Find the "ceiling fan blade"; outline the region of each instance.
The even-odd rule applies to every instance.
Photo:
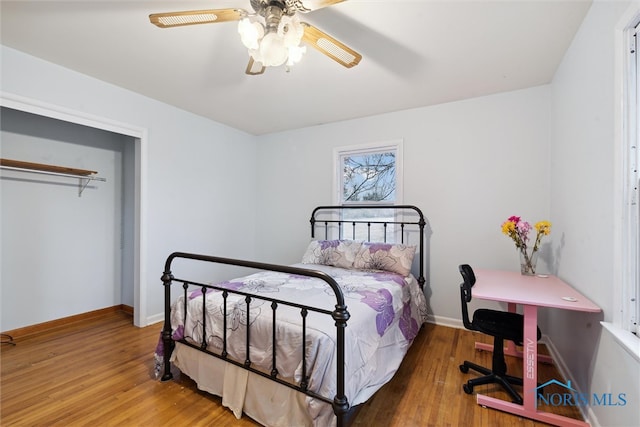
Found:
[[[202,10],[159,13],[149,15],[149,19],[151,23],[161,28],[210,23],[224,22],[229,21],[238,21],[249,14],[243,9],[214,9],[212,10]]]
[[[303,40],[314,48],[333,59],[337,62],[348,68],[350,68],[358,64],[362,58],[360,54],[350,48],[332,37],[313,26],[305,22],[300,23],[304,26],[304,31]]]
[[[252,58],[250,55],[248,64],[245,72],[249,75],[259,75],[264,73],[266,68],[261,62],[258,62],[254,61],[253,56]]]
[[[294,10],[298,12],[306,13],[342,2],[347,0],[285,0],[285,4],[289,10]]]

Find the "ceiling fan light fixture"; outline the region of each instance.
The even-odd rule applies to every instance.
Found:
[[[266,17],[255,15],[241,19],[238,24],[238,32],[244,45],[248,50],[249,54],[253,60],[266,66],[279,66],[285,63],[290,66],[300,61],[307,48],[300,45],[304,32],[304,27],[296,16],[283,15],[282,10],[273,6]]]
[[[288,53],[287,66],[291,66],[295,64],[301,60],[303,55],[306,53],[306,46],[294,46],[288,48]]]
[[[253,21],[248,18],[244,18],[239,21],[238,27],[238,31],[240,35],[242,43],[250,50],[254,50],[259,49],[259,42],[264,36],[264,27],[259,21],[253,20]]]
[[[278,26],[277,32],[279,37],[283,38],[286,47],[296,47],[300,45],[304,32],[304,28],[300,22],[299,18],[296,16],[286,16],[285,14],[282,18]]]
[[[260,49],[259,49],[262,61],[265,66],[278,66],[284,64],[287,60],[289,50],[285,47],[283,38],[278,36],[276,32],[268,32],[262,39],[260,42]]]

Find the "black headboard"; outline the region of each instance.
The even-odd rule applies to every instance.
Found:
[[[318,206],[313,210],[310,221],[311,225],[311,237],[316,239],[316,230],[324,231],[323,239],[346,239],[387,242],[392,243],[413,244],[417,246],[419,261],[419,273],[417,280],[422,288],[425,282],[424,262],[425,254],[425,227],[426,223],[423,213],[418,207],[411,205],[341,205],[339,206]],[[359,212],[372,212],[372,217],[357,219],[349,219],[349,213]],[[415,240],[409,242],[411,236],[417,236]]]

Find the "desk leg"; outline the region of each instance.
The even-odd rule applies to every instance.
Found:
[[[537,348],[537,306],[524,305],[524,309],[523,376],[523,405],[519,405],[499,399],[477,394],[477,404],[484,406],[515,414],[524,417],[541,421],[558,426],[589,426],[586,422],[550,413],[538,411],[536,403],[537,397],[537,363],[538,359]]]
[[[526,411],[536,411],[537,383],[537,361],[538,357],[537,352],[537,307],[530,305],[524,305],[524,330],[523,349],[524,353],[523,364],[523,383],[524,407]]]

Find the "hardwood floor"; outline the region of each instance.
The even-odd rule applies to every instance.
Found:
[[[17,346],[2,345],[0,356],[1,369],[0,386],[0,425],[5,426],[215,426],[253,426],[258,425],[247,417],[237,420],[229,410],[221,406],[221,399],[198,390],[192,380],[176,371],[174,381],[162,383],[153,378],[153,355],[161,324],[138,329],[132,325],[131,317],[123,313],[111,314],[17,340]],[[419,335],[394,379],[380,390],[362,409],[354,421],[354,426],[535,426],[543,424],[478,406],[474,397],[463,393],[461,385],[471,374],[462,374],[457,367],[465,358],[486,366],[490,365],[490,353],[474,351],[474,340],[489,342],[482,334],[427,324]],[[539,371],[542,381],[561,378],[552,366],[540,364]],[[509,371],[516,376],[522,374],[521,361],[508,357]],[[581,418],[576,409],[559,406],[549,410],[576,418]],[[485,394],[507,398],[505,394],[492,385],[479,388]]]

